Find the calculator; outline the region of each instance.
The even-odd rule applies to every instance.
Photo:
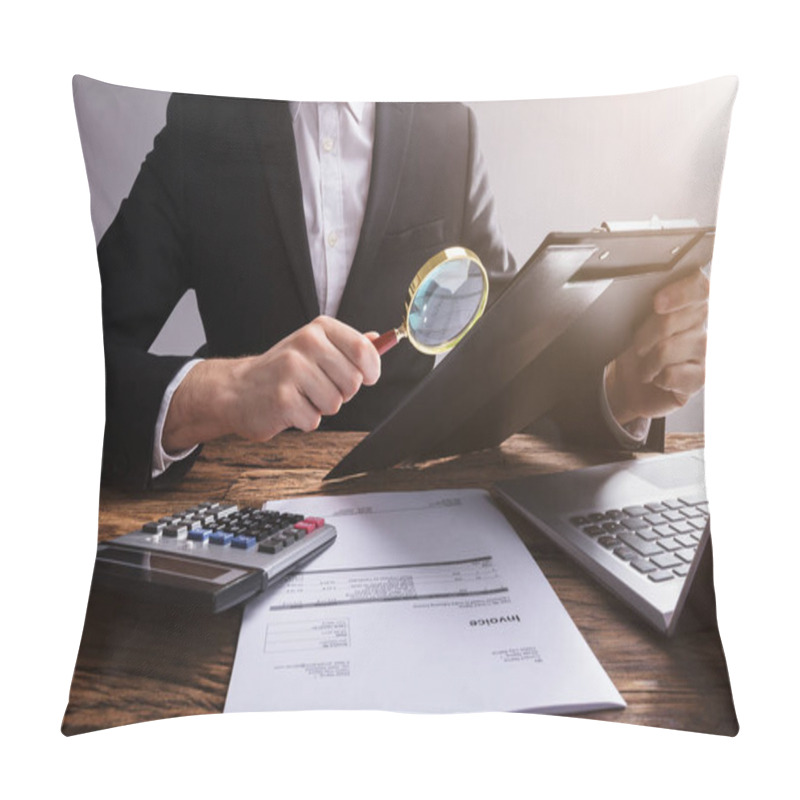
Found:
[[[226,610],[252,597],[294,571],[332,544],[337,531],[322,518],[209,501],[144,524],[141,529],[98,544],[94,580],[101,585],[118,590],[176,602],[187,602],[215,613]]]

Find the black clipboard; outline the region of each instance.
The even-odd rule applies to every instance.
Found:
[[[690,270],[708,265],[712,257],[715,227],[688,227],[616,231],[600,229],[585,233],[551,232],[465,338],[399,405],[396,409],[330,471],[326,480],[390,467],[400,463],[447,456],[495,446],[549,412],[556,404],[570,372],[563,367],[575,361],[581,370],[600,369],[622,351],[648,310],[655,290]]]

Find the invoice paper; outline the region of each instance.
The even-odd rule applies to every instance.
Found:
[[[338,529],[335,543],[294,576],[248,603],[245,610],[224,711],[381,709],[411,712],[464,712],[518,710],[563,713],[602,708],[622,708],[625,704],[528,551],[485,491],[461,490],[301,498],[264,505],[324,518]]]

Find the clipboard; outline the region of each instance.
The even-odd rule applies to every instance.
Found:
[[[673,228],[654,219],[648,229],[630,230],[609,225],[584,233],[554,232],[549,234],[465,338],[400,402],[398,406],[324,477],[329,479],[497,446],[553,409],[577,372],[598,371],[621,352],[650,309],[652,296],[659,288],[691,270],[708,266],[712,257],[715,228],[690,225]]]

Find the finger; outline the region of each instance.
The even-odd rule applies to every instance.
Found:
[[[370,339],[354,329],[337,320],[329,318],[319,318],[320,324],[328,339],[356,368],[361,374],[365,385],[373,385],[379,379],[381,368],[381,360],[375,348],[371,343]]]
[[[693,305],[668,314],[651,314],[639,328],[634,336],[633,345],[638,356],[643,357],[657,344],[681,332],[690,330],[693,328],[704,329],[707,321],[708,309],[707,303]]]
[[[316,430],[319,426],[321,422],[322,414],[315,404],[310,401],[302,392],[298,392],[296,397],[293,402],[288,418],[288,423],[286,427],[293,427],[305,432],[310,432]]]
[[[706,275],[699,268],[686,276],[660,289],[655,295],[653,301],[653,308],[657,314],[667,314],[685,307],[707,301],[709,294],[709,281]]]
[[[364,382],[364,377],[360,370],[340,351],[329,344],[330,350],[322,355],[319,360],[318,365],[327,378],[336,388],[343,402],[349,401],[359,390]]]
[[[681,364],[667,367],[658,374],[652,381],[653,385],[665,391],[672,392],[678,402],[682,405],[705,384],[705,365],[697,362],[686,362]]]
[[[297,428],[304,431],[310,431],[317,428],[321,420],[321,413],[308,399],[301,388],[289,376],[283,375],[273,386],[250,405],[246,411],[246,421],[251,429],[256,432],[255,438],[266,441],[286,428]]]
[[[320,369],[336,388],[340,396],[340,403],[349,401],[359,391],[366,378],[359,368],[328,336],[327,332],[321,326],[311,330],[311,335],[319,338],[306,352],[313,362],[314,368]],[[370,343],[364,346],[375,349]]]
[[[328,376],[320,365],[309,362],[308,368],[301,374],[296,377],[296,387],[299,393],[303,395],[311,405],[320,415],[329,416],[338,413],[345,399],[342,391]]]
[[[686,362],[692,362],[703,363],[705,359],[706,343],[706,334],[704,330],[692,329],[678,334],[660,342],[642,359],[640,370],[640,377],[643,382],[649,383],[663,370],[668,367]]]
[[[363,348],[375,351],[369,341],[351,328],[333,319],[321,317],[302,328],[292,336],[290,352],[284,354],[287,375],[319,410],[322,414],[329,415],[337,413],[342,403],[351,399],[357,392],[364,381],[364,375],[335,342],[351,342],[353,338],[363,339]]]

